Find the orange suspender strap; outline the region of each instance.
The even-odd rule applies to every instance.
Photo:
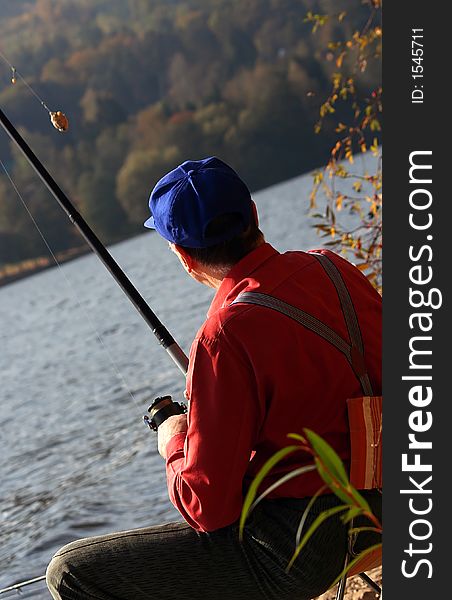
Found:
[[[350,430],[351,448],[350,471],[350,482],[358,489],[371,489],[382,488],[382,396],[365,396],[347,400],[348,417]]]

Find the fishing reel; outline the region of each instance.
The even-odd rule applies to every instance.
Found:
[[[185,414],[187,413],[187,408],[185,404],[176,402],[173,402],[171,395],[161,397],[157,397],[149,407],[148,410],[149,415],[144,415],[143,420],[153,431],[157,431],[158,427],[169,417],[174,415]]]

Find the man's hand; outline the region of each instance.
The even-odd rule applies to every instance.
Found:
[[[159,426],[157,431],[158,435],[158,450],[161,456],[166,460],[166,446],[170,439],[175,435],[182,432],[186,432],[188,428],[187,421],[187,414],[182,414],[180,415],[174,415],[169,417]]]

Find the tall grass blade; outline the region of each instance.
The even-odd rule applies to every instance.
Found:
[[[314,503],[319,496],[326,490],[328,486],[324,485],[319,489],[309,502],[304,511],[297,530],[296,537],[296,545],[297,547],[301,540],[301,534],[308,515]]]
[[[316,470],[315,465],[307,465],[299,468],[287,473],[274,483],[267,488],[253,503],[250,508],[249,513],[250,514],[257,504],[269,494],[276,489],[288,481],[302,474]]]
[[[330,445],[318,435],[309,429],[303,429],[306,435],[315,452],[324,464],[333,477],[339,481],[346,487],[349,485],[349,480],[344,466],[340,458]]]
[[[348,505],[341,505],[324,511],[317,517],[308,530],[300,543],[297,547],[286,569],[286,572],[289,572],[299,554],[309,540],[322,523],[330,517],[342,511],[348,510]]]
[[[288,455],[300,449],[299,446],[292,445],[281,449],[266,461],[252,482],[245,497],[242,509],[239,526],[239,536],[241,541],[243,538],[243,531],[246,520],[249,516],[251,507],[255,499],[258,490],[263,480],[275,465]]]
[[[360,554],[347,564],[347,565],[336,578],[333,582],[330,587],[332,587],[338,583],[342,577],[346,574],[362,559],[373,551],[381,547],[383,545],[380,543],[372,546],[361,552]]]

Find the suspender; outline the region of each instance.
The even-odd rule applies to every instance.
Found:
[[[365,364],[363,342],[355,310],[348,290],[338,268],[326,255],[319,253],[311,253],[319,262],[335,287],[341,306],[347,328],[350,341],[346,341],[332,329],[321,321],[308,313],[272,296],[256,292],[242,292],[230,305],[241,303],[258,305],[273,309],[291,318],[320,336],[334,346],[345,355],[361,385],[364,396],[373,396],[372,388]]]

